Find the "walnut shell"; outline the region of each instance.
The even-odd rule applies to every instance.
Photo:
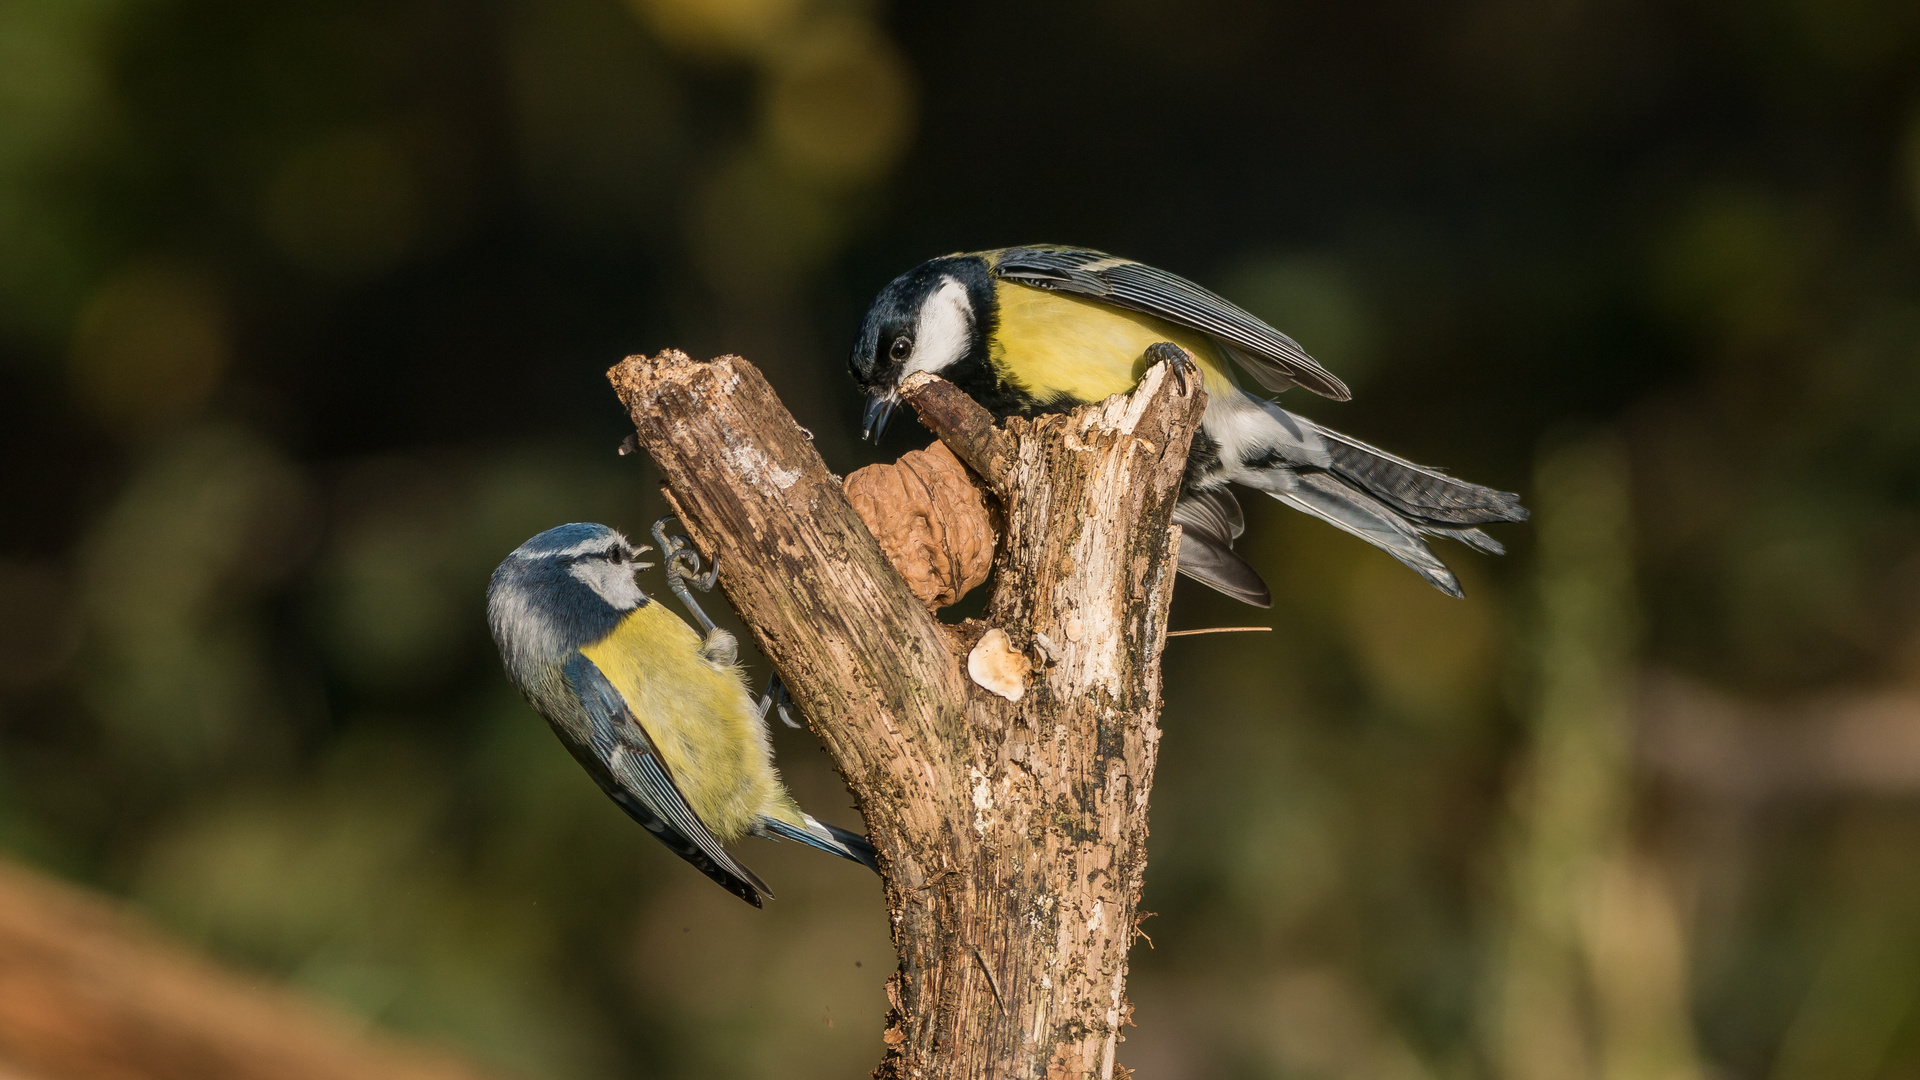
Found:
[[[842,485],[851,503],[916,596],[934,609],[950,605],[987,579],[998,538],[998,525],[981,484],[944,444],[937,441],[926,449],[906,453],[896,463],[870,465],[849,475]]]

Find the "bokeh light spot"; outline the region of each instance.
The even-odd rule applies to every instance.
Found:
[[[143,428],[192,413],[205,402],[230,364],[230,348],[226,309],[218,289],[203,275],[187,267],[161,262],[143,262],[128,267],[111,277],[85,306],[73,336],[70,355],[72,381],[76,397],[86,411],[105,426]]]
[[[83,148],[98,136],[109,110],[108,82],[99,45],[102,27],[115,4],[94,4],[16,2],[0,5],[0,171]]]
[[[295,266],[323,277],[350,278],[369,276],[393,265],[408,253],[421,232],[424,194],[416,166],[397,137],[379,130],[349,130],[319,138],[293,151],[268,187],[263,209],[262,227],[279,252]]]
[[[805,0],[629,0],[637,14],[667,44],[686,53],[705,57],[754,56],[774,47],[779,38],[793,27],[803,10]]]
[[[1805,261],[1797,225],[1786,207],[1768,193],[1752,189],[1728,187],[1706,192],[1672,224],[1652,275],[1666,307],[1685,318],[1704,321],[1736,347],[1774,338],[1790,327],[1795,307],[1790,301],[1797,270]]]
[[[856,20],[837,20],[809,31],[795,47],[778,58],[768,80],[764,105],[768,143],[779,161],[807,179],[833,186],[871,182],[888,172],[904,150],[913,127],[914,107],[911,77],[896,48],[869,24]]]

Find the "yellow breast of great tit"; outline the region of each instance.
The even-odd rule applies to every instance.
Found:
[[[1044,403],[1097,401],[1133,390],[1146,370],[1145,350],[1157,342],[1171,342],[1188,350],[1203,370],[1209,395],[1216,397],[1236,390],[1229,363],[1214,340],[1200,332],[1147,315],[1091,299],[999,280],[995,282],[996,321],[989,341],[989,358],[999,376],[1026,394]]]
[[[772,808],[789,802],[772,766],[765,729],[737,666],[717,666],[701,655],[699,633],[658,602],[648,602],[626,615],[608,636],[582,650],[623,697],[693,811],[723,842],[739,837]]]

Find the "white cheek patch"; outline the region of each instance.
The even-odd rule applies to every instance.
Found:
[[[627,611],[639,606],[644,597],[635,579],[633,564],[616,565],[600,559],[585,559],[569,568],[570,575],[588,586],[610,606],[619,611]]]
[[[938,373],[965,356],[971,344],[973,324],[973,310],[965,286],[952,276],[944,276],[939,286],[927,296],[916,318],[913,354],[901,373],[902,377],[917,372]]]

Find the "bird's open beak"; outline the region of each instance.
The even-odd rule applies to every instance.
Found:
[[[865,412],[863,430],[863,439],[873,441],[877,443],[887,425],[891,415],[900,400],[897,392],[892,390],[876,391],[871,395]]]

